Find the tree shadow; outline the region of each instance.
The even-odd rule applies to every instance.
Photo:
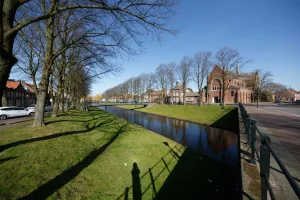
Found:
[[[215,119],[215,121],[210,125],[213,127],[229,130],[237,133],[239,132],[239,128],[238,113],[238,109],[236,108],[226,114]]]
[[[118,119],[118,117],[113,115],[110,115],[110,117],[106,117],[106,120],[103,121],[98,123],[94,120],[96,120],[100,118],[95,118],[87,122],[89,122],[89,123],[85,125],[85,129],[84,130],[72,131],[67,132],[59,133],[54,134],[40,137],[27,139],[18,141],[3,145],[0,146],[0,152],[1,152],[12,147],[18,146],[19,145],[26,144],[34,142],[43,141],[71,135],[88,133],[89,132],[99,127],[109,124],[114,120]],[[92,122],[92,126],[91,124]]]
[[[115,132],[113,136],[108,140],[108,142],[103,145],[99,148],[94,150],[87,155],[84,159],[75,165],[61,173],[51,180],[38,188],[27,195],[21,198],[22,199],[45,199],[61,188],[68,183],[73,179],[82,171],[91,164],[116,140],[119,135],[123,133],[128,131],[128,123],[125,124],[120,126],[117,132]]]
[[[150,198],[144,195],[150,192],[153,199],[241,199],[240,177],[240,173],[238,169],[224,165],[208,157],[201,155],[197,152],[189,148],[184,147],[178,148],[178,144],[171,148],[168,143],[164,142],[164,144],[169,148],[169,152],[165,155],[145,173],[140,178],[140,180],[136,180],[138,176],[136,174],[132,179],[132,186],[126,188],[124,193],[116,199],[128,199],[131,190],[133,200],[139,200],[143,198]],[[160,176],[164,173],[168,173],[167,177],[161,187],[157,188],[158,183],[162,181],[163,177]],[[145,177],[150,178],[150,183],[145,186],[144,179]],[[137,165],[135,162],[132,171],[136,171]],[[176,161],[175,167],[170,166],[170,163]],[[161,166],[165,166],[158,171],[157,166]],[[144,188],[140,186],[144,184]]]
[[[130,110],[134,110],[141,109],[146,107],[146,105],[142,105],[144,106],[140,106],[135,108],[130,109]]]
[[[71,119],[65,120],[57,118],[59,119],[57,120],[53,120],[46,122],[45,121],[45,125],[49,125],[53,123],[62,122],[81,122],[85,123],[90,122],[94,120],[100,119],[110,116],[110,114],[109,113],[105,114],[106,113],[100,113],[103,115],[99,116],[97,115],[99,115],[99,111],[98,114],[93,114],[92,112],[89,116],[93,117],[92,119],[88,120],[83,120]],[[98,116],[99,117],[96,117],[94,116]],[[69,116],[74,116],[72,115],[71,115]],[[82,116],[83,115],[79,116],[82,117]]]
[[[14,157],[9,157],[0,159],[0,164],[4,163],[4,162],[20,157],[18,156],[12,156]]]

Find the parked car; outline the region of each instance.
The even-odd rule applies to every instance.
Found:
[[[23,116],[29,116],[34,115],[34,113],[32,114],[29,110],[22,107],[11,106],[9,107],[0,107],[0,119],[2,120],[6,120],[7,118]]]
[[[35,111],[35,106],[37,105],[33,104],[31,105],[30,105],[25,109],[29,109],[27,110],[30,111],[31,115],[34,115]],[[46,109],[43,111],[48,112],[52,111],[52,107],[50,105],[46,105],[45,108]]]
[[[298,100],[296,100],[295,103],[300,103],[300,99]]]
[[[276,103],[281,103],[283,102],[279,99],[274,102]]]

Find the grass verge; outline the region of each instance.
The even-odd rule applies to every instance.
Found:
[[[209,125],[216,127],[234,131],[238,130],[237,112],[236,107],[232,106],[226,106],[224,109],[220,106],[214,106],[210,105],[208,106],[186,105],[185,106],[181,105],[154,105],[153,107],[147,108],[138,107],[136,110],[139,111],[159,115],[179,119],[185,120],[202,124]],[[118,105],[117,107],[135,110],[135,105]]]
[[[156,191],[160,189],[177,162],[170,149],[175,147],[175,142],[142,128],[101,110],[93,108],[89,113],[73,110],[57,118],[46,118],[46,127],[31,127],[31,121],[1,131],[0,136],[0,196],[4,199],[46,199],[115,199],[127,195],[131,197],[132,193],[139,194],[133,191],[134,177],[140,176],[140,192],[146,200],[152,198],[153,191],[148,189],[153,183],[152,177],[156,177],[155,182]],[[179,149],[183,147],[177,145],[175,151],[179,154]],[[164,145],[163,142],[168,142],[169,146]],[[134,168],[133,163],[138,163]],[[151,176],[148,175],[151,168]]]

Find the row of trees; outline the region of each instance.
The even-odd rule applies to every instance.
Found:
[[[120,84],[107,90],[103,93],[103,97],[106,98],[118,97],[125,101],[132,97],[136,101],[138,97],[144,99],[145,93],[150,99],[150,93],[155,89],[161,90],[161,99],[164,99],[165,91],[172,89],[177,81],[183,86],[183,103],[185,103],[185,93],[187,86],[190,82],[194,82],[196,84],[199,96],[199,105],[201,105],[202,99],[203,87],[207,79],[212,66],[217,65],[222,69],[222,73],[220,77],[222,81],[222,102],[225,106],[225,92],[229,87],[232,79],[236,79],[243,78],[243,76],[247,76],[247,87],[251,87],[254,91],[254,99],[258,101],[270,101],[273,93],[275,95],[275,99],[279,99],[282,92],[288,88],[284,84],[276,83],[271,79],[272,75],[269,71],[264,71],[260,69],[255,70],[253,73],[244,74],[239,72],[239,69],[253,61],[244,59],[240,54],[238,50],[233,49],[229,47],[222,47],[213,57],[211,52],[207,52],[205,51],[197,53],[192,57],[185,56],[180,62],[179,64],[172,62],[165,64],[160,64],[156,69],[154,73],[144,73],[136,77],[131,78]],[[162,104],[165,101],[161,100]]]
[[[124,95],[128,93],[134,96],[142,95],[147,92],[151,92],[152,89],[160,89],[162,92],[162,97],[164,89],[169,90],[174,87],[176,81],[181,82],[183,89],[183,104],[185,104],[186,89],[189,83],[193,81],[196,84],[199,96],[199,104],[201,106],[203,89],[204,85],[212,66],[217,65],[222,68],[223,72],[221,76],[222,82],[226,83],[226,80],[233,79],[240,74],[235,72],[237,64],[241,67],[250,62],[249,60],[245,60],[240,55],[239,51],[228,47],[223,47],[213,56],[212,52],[203,51],[195,54],[192,58],[186,56],[181,60],[179,64],[172,62],[168,64],[160,64],[156,69],[155,73],[143,74],[137,77],[131,78],[123,83],[111,88],[104,92],[104,96],[108,97],[119,96],[123,97]],[[222,102],[225,104],[225,92],[228,88],[229,84],[223,84]],[[135,91],[130,88],[136,87],[140,89]],[[140,80],[147,82],[141,85],[139,80]],[[143,87],[143,85],[148,85],[148,87]]]
[[[175,33],[166,27],[173,14],[172,9],[177,2],[173,0],[151,0],[146,2],[142,0],[118,0],[112,1],[104,0],[0,0],[0,96],[2,97],[5,90],[5,86],[13,66],[17,64],[19,68],[31,78],[34,84],[37,97],[36,112],[33,126],[42,126],[44,122],[44,110],[47,92],[56,90],[56,96],[52,116],[55,117],[60,106],[62,111],[65,95],[71,103],[78,106],[79,99],[89,94],[90,86],[93,80],[105,74],[118,72],[120,68],[111,62],[112,58],[122,55],[132,55],[142,47],[141,35],[151,34],[159,38],[162,32]]]
[[[107,90],[103,93],[103,97],[106,98],[118,97],[125,101],[132,97],[135,101],[139,98],[144,99],[144,95],[148,95],[148,102],[150,102],[150,95],[152,91],[156,89],[160,90],[161,96],[160,101],[163,105],[165,99],[166,91],[174,88],[177,81],[181,83],[183,88],[184,95],[183,96],[183,103],[185,103],[185,96],[187,85],[193,80],[197,85],[199,97],[202,97],[202,90],[204,81],[208,74],[211,68],[212,64],[212,52],[200,52],[191,57],[191,58],[186,56],[182,59],[180,63],[172,62],[165,64],[160,64],[156,69],[154,73],[143,73],[136,77],[131,78],[120,84]]]

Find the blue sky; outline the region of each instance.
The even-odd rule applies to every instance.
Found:
[[[144,72],[154,72],[156,67],[162,63],[166,63],[173,61],[179,62],[185,56],[191,56],[200,51],[211,51],[214,55],[217,50],[224,46],[228,46],[240,51],[241,55],[247,59],[253,59],[254,61],[243,68],[242,71],[249,72],[258,68],[272,72],[274,81],[288,85],[300,91],[300,0],[181,0],[179,4],[175,7],[176,14],[169,26],[180,31],[176,36],[164,34],[161,43],[155,40],[147,39],[144,45],[143,54],[126,59],[120,59],[116,61],[124,68],[123,72],[117,75],[111,75],[98,80],[93,84],[92,91],[94,95],[102,92],[122,82],[131,77],[136,76]],[[190,83],[190,87],[195,88],[194,84]]]
[[[175,8],[177,13],[172,22],[171,27],[179,30],[179,33],[175,36],[164,34],[162,42],[150,40],[146,41],[144,48],[144,53],[126,60],[118,60],[119,64],[124,68],[123,72],[116,76],[110,76],[96,82],[93,86],[93,94],[101,93],[108,88],[120,83],[131,77],[136,76],[144,72],[153,72],[160,63],[166,63],[170,61],[174,61],[179,62],[183,56],[191,56],[200,51],[212,51],[214,54],[220,47],[227,46],[239,50],[242,56],[248,59],[252,59],[255,61],[249,64],[242,69],[243,72],[252,71],[257,68],[272,72],[274,81],[288,85],[300,91],[300,0],[234,0],[182,0]],[[195,89],[193,82],[189,85]]]

